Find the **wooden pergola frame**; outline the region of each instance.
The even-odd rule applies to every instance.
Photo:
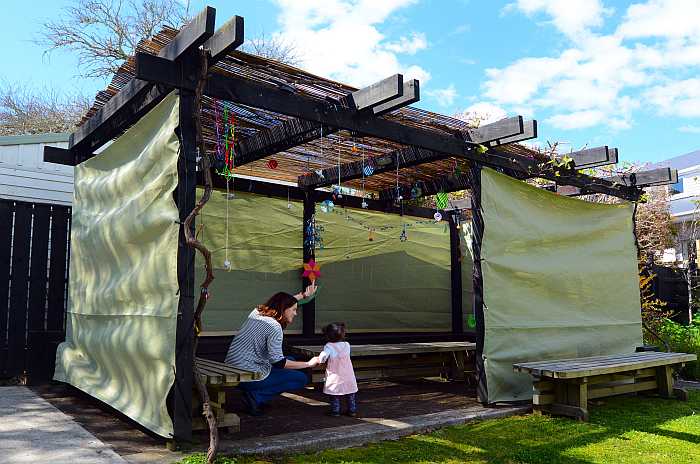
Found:
[[[617,162],[617,149],[601,147],[570,154],[574,164],[562,165],[510,154],[502,149],[504,145],[537,137],[537,123],[518,116],[464,132],[447,135],[382,117],[395,110],[419,100],[419,83],[415,79],[404,83],[401,75],[395,75],[338,99],[319,100],[297,93],[294,88],[264,83],[251,79],[217,73],[212,66],[243,43],[243,18],[236,16],[214,32],[215,10],[207,6],[156,55],[137,53],[135,60],[135,77],[71,135],[68,150],[46,147],[45,161],[75,165],[92,157],[95,150],[120,134],[156,105],[172,90],[177,89],[180,97],[179,134],[181,145],[176,196],[181,222],[195,207],[196,186],[203,181],[198,177],[195,123],[195,88],[200,70],[200,48],[208,51],[209,72],[203,95],[292,117],[281,124],[286,136],[279,140],[263,131],[236,143],[236,165],[241,166],[340,130],[394,142],[406,147],[366,160],[374,166],[374,175],[453,157],[468,163],[469,171],[460,175],[449,174],[421,185],[423,195],[467,189],[471,189],[473,230],[477,239],[473,243],[474,314],[476,319],[477,365],[479,376],[479,398],[485,402],[487,389],[482,359],[484,328],[480,251],[483,228],[479,169],[485,165],[520,179],[540,177],[574,189],[574,194],[601,193],[633,201],[639,200],[642,186],[673,182],[674,172],[670,170],[638,174],[622,178],[600,179],[580,173],[578,169]],[[194,271],[194,250],[186,245],[181,226],[178,250],[178,279],[180,291],[176,346],[176,378],[172,396],[172,412],[176,439],[187,440],[191,438],[193,335],[192,330],[195,292]],[[278,197],[302,200],[304,205],[304,235],[315,211],[316,202],[325,200],[330,194],[318,188],[331,186],[339,171],[344,180],[362,177],[363,163],[354,162],[299,176],[297,188],[244,179],[237,180],[239,188]],[[458,221],[455,210],[444,213],[450,224],[452,303],[452,330],[450,336],[463,339],[462,289]],[[394,206],[397,197],[409,195],[411,185],[386,187],[377,200],[344,195],[342,205],[357,208],[364,199],[372,210],[431,217],[435,210]],[[315,339],[315,303],[303,306],[303,339]],[[304,262],[314,256],[314,246],[304,246]],[[225,188],[225,180],[215,176],[214,188]]]

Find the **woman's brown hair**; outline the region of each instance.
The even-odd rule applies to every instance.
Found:
[[[260,315],[274,318],[283,328],[286,328],[287,323],[283,317],[284,311],[298,303],[297,299],[293,296],[284,292],[278,292],[271,297],[265,304],[258,305],[257,309]]]

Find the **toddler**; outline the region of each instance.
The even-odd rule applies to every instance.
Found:
[[[326,363],[326,369],[324,393],[329,395],[331,407],[330,416],[340,416],[341,406],[341,398],[345,397],[347,401],[347,415],[354,418],[357,412],[356,395],[358,388],[350,356],[350,344],[345,341],[346,330],[345,323],[330,323],[322,329],[328,342],[321,353],[309,362],[313,365]]]

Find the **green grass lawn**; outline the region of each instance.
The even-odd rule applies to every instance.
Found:
[[[688,402],[639,397],[623,397],[606,399],[603,404],[590,408],[590,423],[581,423],[570,419],[531,415],[491,420],[446,428],[431,434],[410,436],[398,441],[385,442],[360,448],[324,451],[319,453],[271,459],[244,457],[219,458],[217,464],[242,464],[272,462],[295,463],[580,463],[700,463],[700,391],[692,391]],[[190,464],[203,463],[202,455],[195,455],[180,462]]]

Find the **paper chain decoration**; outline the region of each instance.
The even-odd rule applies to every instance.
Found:
[[[230,178],[234,177],[235,157],[235,152],[234,148],[235,140],[235,116],[233,112],[229,112],[229,108],[222,102],[223,110],[223,122],[221,113],[219,111],[219,101],[215,99],[216,135],[216,157],[215,164],[217,173],[225,177]]]
[[[304,269],[303,276],[309,279],[312,283],[321,276],[320,270],[320,266],[313,258],[303,265]]]

